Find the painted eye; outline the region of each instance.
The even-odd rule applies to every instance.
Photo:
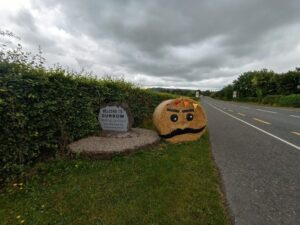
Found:
[[[192,121],[193,119],[193,114],[189,113],[186,115],[186,118],[188,121]]]
[[[173,122],[177,122],[178,120],[178,116],[175,114],[173,114],[170,116],[170,120]]]

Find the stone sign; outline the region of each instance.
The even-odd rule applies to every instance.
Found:
[[[106,131],[125,132],[126,132],[131,129],[132,123],[133,121],[128,105],[124,103],[111,103],[104,105],[100,108],[99,117],[98,117],[102,130]]]

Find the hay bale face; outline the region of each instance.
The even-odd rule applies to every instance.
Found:
[[[188,98],[178,98],[164,101],[157,106],[154,112],[153,117],[153,122],[157,130],[161,137],[172,143],[175,143],[187,141],[194,141],[200,138],[204,132],[207,123],[206,116],[202,108],[199,103],[195,101]]]

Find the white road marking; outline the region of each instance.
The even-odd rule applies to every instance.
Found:
[[[271,123],[268,122],[257,118],[254,118],[252,119],[262,123],[270,125]]]
[[[300,116],[292,115],[289,116],[291,117],[300,118]]]
[[[277,136],[270,133],[264,130],[249,123],[243,120],[228,113],[211,104],[207,102],[205,102],[209,105],[219,111],[235,119],[252,127],[272,137],[292,147],[300,151],[300,146],[298,146]]]
[[[230,109],[227,111],[233,112],[234,112],[234,111]]]
[[[258,111],[267,112],[268,113],[277,114],[277,112],[273,111],[266,110],[260,109],[255,109]]]
[[[296,135],[300,136],[300,132],[290,132]]]
[[[246,115],[242,113],[238,113],[239,115],[244,116]]]

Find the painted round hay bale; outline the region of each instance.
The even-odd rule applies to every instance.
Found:
[[[188,98],[181,97],[177,99],[172,99],[164,101],[157,106],[153,114],[153,123],[161,137],[172,143],[175,143],[187,141],[194,141],[200,138],[204,132],[206,126],[207,120],[204,111],[199,103],[193,100]]]

